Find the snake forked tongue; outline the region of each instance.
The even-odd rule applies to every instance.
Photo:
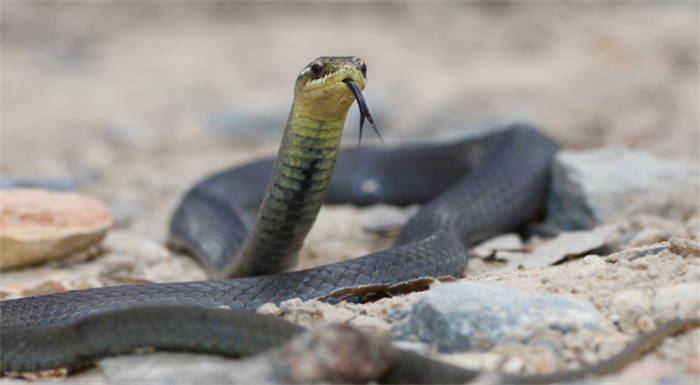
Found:
[[[347,78],[343,80],[349,87],[352,91],[357,101],[360,112],[360,128],[359,132],[358,147],[360,143],[362,135],[365,118],[368,120],[376,134],[377,134],[384,147],[387,147],[382,137],[377,129],[366,103],[361,91],[355,82],[351,78]]]

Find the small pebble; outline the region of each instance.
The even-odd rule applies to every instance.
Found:
[[[645,333],[650,332],[657,329],[657,325],[656,323],[651,316],[647,314],[642,314],[637,321],[638,327],[640,331]]]
[[[588,255],[583,258],[583,264],[586,265],[593,265],[604,266],[606,263],[600,256],[591,254],[592,255]]]
[[[294,298],[280,303],[279,308],[280,314],[290,314],[295,311],[294,310],[295,308],[300,306],[302,302],[300,298]]]
[[[400,349],[426,354],[430,352],[430,345],[422,342],[414,341],[402,340],[397,341],[393,341],[392,345]]]
[[[524,362],[522,358],[516,357],[511,357],[506,360],[502,367],[502,369],[505,373],[516,374],[520,373],[524,366]]]
[[[669,240],[669,250],[679,255],[684,256],[689,256],[700,257],[700,242],[688,239],[675,237]]]
[[[256,310],[257,313],[263,314],[271,316],[278,316],[282,314],[282,312],[278,306],[273,303],[265,303]]]

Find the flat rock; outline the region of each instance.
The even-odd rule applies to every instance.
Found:
[[[85,249],[98,242],[105,236],[112,224],[112,220],[106,205],[95,198],[76,193],[57,192],[40,189],[2,189],[2,202],[0,226],[0,268],[10,268],[33,264],[47,260],[63,257]]]
[[[617,226],[612,224],[597,227],[591,230],[585,230],[562,232],[554,238],[544,241],[529,252],[524,252],[504,250],[496,251],[496,259],[507,261],[505,268],[515,268],[520,266],[526,268],[538,268],[551,265],[561,261],[570,256],[582,255],[588,252],[604,245],[617,232]]]
[[[620,217],[625,217],[640,213],[654,214],[674,220],[681,221],[697,210],[699,188],[697,159],[673,159],[660,157],[646,151],[619,147],[608,147],[577,152],[573,151],[563,151],[556,155],[553,171],[547,223],[568,230],[593,228],[597,223],[608,222]]]
[[[440,352],[460,352],[476,350],[487,350],[498,344],[511,343],[525,343],[554,330],[565,334],[570,332],[586,330],[597,331],[606,331],[609,327],[609,323],[590,302],[568,298],[537,291],[522,290],[490,283],[463,281],[443,284],[427,292],[416,302],[408,319],[395,324],[392,330],[392,335],[396,340],[414,339],[435,345]]]

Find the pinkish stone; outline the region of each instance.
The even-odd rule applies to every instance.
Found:
[[[33,264],[51,259],[60,258],[82,250],[102,240],[112,225],[112,219],[106,205],[97,199],[82,194],[57,192],[40,189],[1,189],[0,194],[0,268],[5,269]]]

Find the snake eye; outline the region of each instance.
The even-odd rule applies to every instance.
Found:
[[[314,78],[316,78],[320,76],[323,70],[323,65],[319,63],[315,62],[311,65],[311,73]]]
[[[363,62],[362,61],[361,67],[362,68],[360,68],[363,75],[364,76],[366,76],[367,68],[366,64]]]

